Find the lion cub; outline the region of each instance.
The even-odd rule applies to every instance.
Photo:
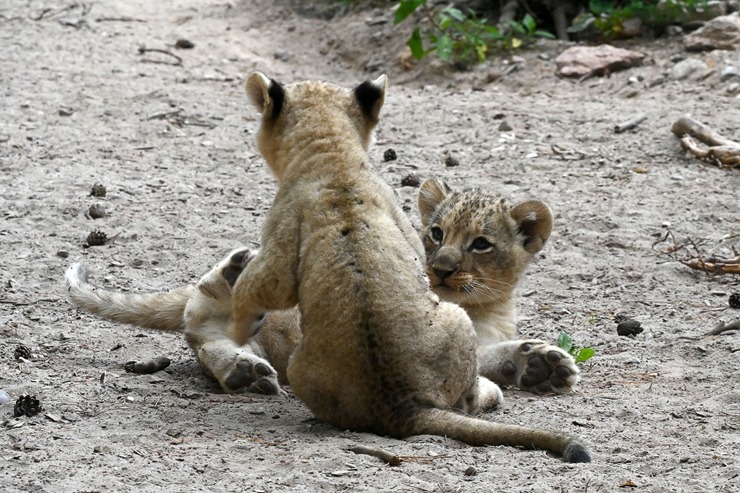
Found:
[[[550,208],[540,200],[528,200],[513,205],[500,196],[472,189],[454,191],[441,181],[430,179],[421,185],[418,201],[422,222],[421,234],[427,257],[427,273],[434,291],[443,299],[457,304],[464,308],[473,322],[478,338],[479,373],[500,385],[512,385],[535,393],[562,392],[570,390],[579,380],[579,371],[571,356],[559,348],[538,340],[513,340],[517,334],[514,290],[530,261],[544,246],[552,231],[553,217]]]
[[[244,267],[233,288],[229,335],[238,346],[247,342],[254,333],[254,324],[265,311],[299,307],[302,338],[290,358],[287,371],[292,390],[318,418],[339,428],[400,437],[418,434],[444,435],[473,444],[504,444],[551,450],[572,462],[590,461],[588,451],[572,437],[558,433],[484,421],[466,415],[496,404],[501,395],[494,383],[477,375],[477,339],[470,319],[460,306],[440,300],[430,289],[424,262],[424,248],[410,222],[397,203],[392,190],[372,169],[366,152],[385,97],[386,76],[348,90],[321,82],[298,82],[284,87],[258,71],[249,76],[246,87],[250,99],[262,116],[256,144],[280,185],[263,227],[260,252]]]

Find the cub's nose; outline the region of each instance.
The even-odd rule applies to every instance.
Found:
[[[438,278],[442,280],[444,280],[451,276],[455,271],[455,269],[451,270],[439,268],[433,268],[433,271]]]

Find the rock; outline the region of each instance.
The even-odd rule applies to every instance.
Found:
[[[733,50],[740,45],[740,13],[735,12],[729,15],[717,17],[708,22],[702,27],[688,35],[684,39],[684,46],[687,51],[699,51],[719,49],[728,50]]]
[[[595,47],[583,46],[576,46],[569,48],[559,55],[555,60],[558,74],[567,77],[581,77],[589,75],[601,75],[635,66],[640,65],[645,57],[643,53],[617,48],[610,45],[604,44]]]
[[[730,84],[726,89],[727,94],[731,94],[739,90],[740,88],[740,83],[735,82],[735,83]]]
[[[669,73],[669,78],[673,80],[683,80],[692,77],[698,77],[705,73],[708,67],[703,61],[695,58],[687,58],[672,67]]]
[[[3,405],[11,401],[11,399],[10,397],[5,391],[1,390],[0,391],[0,405]]]
[[[731,65],[727,65],[722,69],[720,78],[723,82],[724,81],[730,78],[734,77],[738,75],[738,69]]]

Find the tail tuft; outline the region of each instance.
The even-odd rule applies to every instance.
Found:
[[[584,446],[577,442],[573,441],[566,447],[563,453],[563,458],[566,462],[573,463],[587,463],[591,462],[591,457],[588,451]]]
[[[78,262],[73,264],[66,270],[65,275],[65,279],[68,285],[72,287],[78,286],[81,284],[88,284],[89,271],[86,264],[82,262]]]

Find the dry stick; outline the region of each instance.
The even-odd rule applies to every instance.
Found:
[[[358,445],[350,449],[353,453],[359,454],[363,454],[373,456],[378,458],[392,466],[397,466],[401,464],[401,460],[399,456],[390,452],[384,450],[361,445]]]
[[[730,323],[725,324],[721,322],[713,329],[706,333],[707,336],[712,335],[717,335],[723,332],[733,330],[740,330],[740,319]]]
[[[709,127],[695,120],[689,116],[685,115],[677,120],[673,125],[671,129],[673,134],[680,138],[685,135],[689,135],[696,138],[708,146],[730,146],[740,148],[740,144],[723,137]]]
[[[141,46],[138,50],[139,54],[143,54],[148,52],[152,52],[164,54],[175,58],[178,62],[170,62],[153,60],[145,59],[141,62],[156,63],[172,65],[182,65],[183,59],[175,54],[167,50],[152,48],[148,48]]]
[[[623,122],[615,125],[614,129],[615,133],[621,133],[625,131],[637,127],[641,123],[647,119],[647,115],[643,113],[633,118]]]
[[[707,126],[695,120],[688,116],[683,116],[673,124],[671,131],[680,140],[682,147],[690,152],[698,158],[712,161],[717,164],[733,167],[740,166],[740,143],[724,138]],[[706,149],[701,148],[695,141],[694,138],[699,140],[709,148]]]

